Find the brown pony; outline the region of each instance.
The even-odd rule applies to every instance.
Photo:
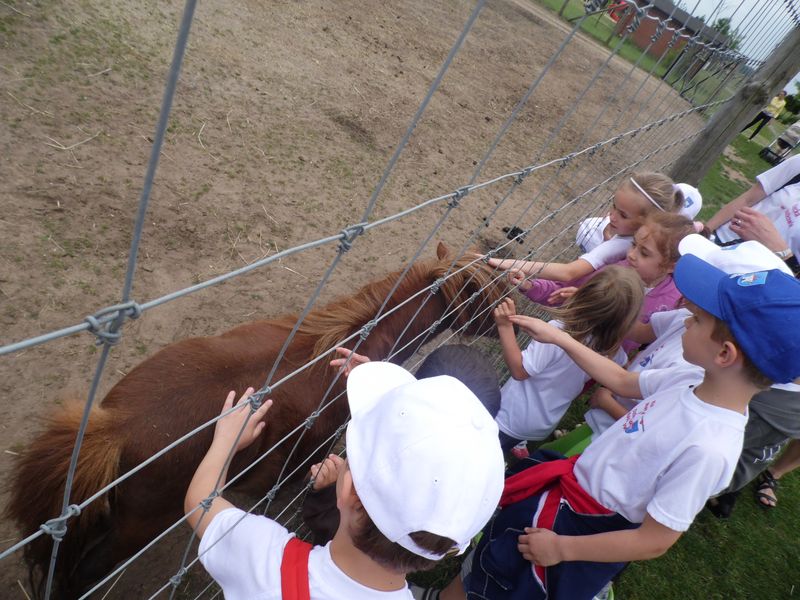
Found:
[[[296,321],[296,315],[248,323],[216,336],[187,339],[171,344],[144,361],[115,385],[90,415],[72,490],[71,502],[78,504],[189,431],[216,416],[228,391],[262,384]],[[208,427],[111,490],[69,522],[56,567],[55,597],[71,597],[88,588],[182,516],[182,501],[190,479],[210,443],[214,427]],[[441,319],[437,330],[463,327],[467,335],[485,334],[493,321],[483,316],[507,292],[504,283],[494,283],[491,270],[464,257],[457,261],[451,275],[434,296],[424,292],[379,322],[357,350],[375,359],[386,358],[394,345],[402,350],[391,360],[402,363],[419,344],[410,343]],[[47,429],[35,439],[16,465],[8,512],[26,536],[36,531],[43,522],[59,515],[68,465],[83,407],[75,403],[49,418]],[[400,274],[396,272],[363,287],[353,295],[308,313],[275,373],[275,382],[356,332],[373,318]],[[265,433],[257,443],[237,455],[230,468],[231,478],[299,425],[317,406],[336,374],[325,358],[277,387],[271,395],[274,401]],[[305,432],[289,463],[289,470],[308,459],[348,416],[347,403],[340,398],[319,415],[311,429]],[[384,310],[389,311],[446,274],[451,261],[446,248],[439,243],[437,259],[413,265]],[[300,433],[283,443],[236,484],[235,490],[262,494],[274,484]],[[49,564],[53,540],[43,535],[25,548],[30,571],[41,580]],[[333,394],[344,392],[341,380],[334,385]]]

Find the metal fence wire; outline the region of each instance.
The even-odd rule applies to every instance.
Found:
[[[282,312],[298,314],[272,364],[264,366],[268,374],[251,400],[251,412],[280,388],[291,388],[299,374],[330,361],[334,347],[347,343],[357,351],[380,323],[410,305],[417,308],[383,360],[412,356],[406,364],[413,369],[432,348],[461,338],[470,325],[491,325],[491,306],[474,311],[476,292],[455,295],[440,318],[409,339],[417,318],[443,287],[485,260],[469,253],[476,247],[495,256],[544,261],[568,261],[577,255],[574,239],[580,220],[606,213],[612,191],[636,169],[665,171],[702,131],[709,114],[723,109],[736,91],[748,82],[781,38],[797,24],[792,3],[770,0],[758,4],[719,2],[699,20],[700,0],[687,11],[664,2],[627,0],[614,5],[618,21],[606,47],[588,38],[584,30],[595,20],[608,18],[607,1],[589,0],[581,17],[552,26],[551,34],[561,38],[551,55],[531,74],[529,84],[474,161],[472,172],[458,174],[462,183],[431,197],[406,197],[400,210],[388,210],[379,202],[418,128],[432,126],[425,111],[447,83],[447,74],[487,12],[512,3],[479,1],[470,6],[468,17],[426,90],[419,89],[422,100],[363,207],[355,200],[351,225],[281,251],[272,252],[241,267],[149,300],[134,299],[133,287],[154,186],[187,49],[191,57],[190,33],[195,19],[196,0],[185,1],[141,191],[121,294],[118,302],[98,309],[79,323],[0,346],[4,360],[59,339],[87,332],[95,336],[100,352],[65,475],[61,511],[21,539],[5,540],[0,557],[6,568],[19,563],[31,543],[46,537],[52,540],[50,559],[40,587],[26,592],[56,598],[61,545],[83,514],[136,474],[215,424],[219,416],[178,435],[165,447],[87,497],[76,499],[72,484],[80,464],[84,438],[113,347],[121,340],[131,319],[146,320],[157,307],[256,271],[263,271],[310,251],[328,262],[319,280],[307,282],[308,299],[304,307],[284,306]],[[381,304],[354,334],[342,338],[301,364],[286,368],[286,353],[308,315],[318,306],[330,281],[338,272],[357,280],[357,266],[347,260],[348,253],[377,230],[406,238],[403,260],[396,261],[399,275]],[[82,598],[130,597],[215,598],[221,594],[197,564],[195,536],[188,534],[184,516],[82,591]],[[341,450],[342,421],[309,455],[298,456],[303,438],[340,398],[338,375],[296,427],[213,494],[232,488],[281,446],[286,457],[277,480],[260,482],[262,496],[251,500],[248,509],[268,514],[302,536],[306,534],[299,509],[311,482],[302,480],[313,455]],[[547,103],[556,70],[574,48],[597,55],[596,65],[570,74],[574,84],[568,97],[559,97],[556,115],[542,124],[543,138],[523,147],[527,160],[510,168],[495,168],[498,151],[530,113],[531,103]],[[439,238],[455,244],[449,263],[436,279],[397,306],[389,302],[421,259],[430,254]],[[170,574],[158,583],[125,581],[128,568],[150,556],[159,545],[160,564],[168,563]],[[441,324],[457,315],[470,315],[465,325],[440,335]],[[490,360],[502,363],[496,344],[480,341]],[[737,27],[724,33],[711,26],[722,16]],[[653,25],[649,39],[636,34],[649,23]],[[599,98],[598,88],[612,81],[611,91]],[[193,511],[208,511],[210,497]],[[504,280],[502,272],[494,272],[491,283]],[[261,109],[269,112],[269,96]],[[541,13],[542,7],[523,8]],[[304,177],[316,176],[311,168]]]

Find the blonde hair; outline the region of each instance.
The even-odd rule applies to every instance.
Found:
[[[625,180],[624,184],[629,186],[631,190],[642,196],[642,191],[637,189],[637,185],[645,192],[643,214],[648,214],[654,211],[673,213],[679,211],[684,203],[683,193],[677,188],[671,178],[661,173],[653,172],[635,172],[630,175],[635,184],[629,180]]]
[[[593,277],[582,285],[578,290],[561,308],[547,310],[555,317],[562,321],[564,330],[573,338],[599,353],[609,355],[617,351],[625,336],[637,321],[644,297],[644,284],[634,269],[612,265],[600,271]]]
[[[650,226],[649,236],[653,239],[656,247],[663,260],[661,266],[666,268],[674,265],[680,257],[678,249],[679,242],[686,236],[695,232],[693,222],[685,216],[675,213],[667,213],[658,211],[648,215],[642,226]]]

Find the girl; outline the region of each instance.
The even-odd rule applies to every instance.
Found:
[[[584,253],[589,252],[614,235],[613,231],[610,225],[610,214],[603,217],[592,217],[582,220],[576,234],[576,242]],[[674,186],[683,194],[683,205],[678,213],[690,219],[694,219],[702,208],[702,195],[698,189],[686,183],[678,183]]]
[[[695,231],[692,221],[679,214],[658,212],[651,214],[637,231],[625,259],[616,264],[631,268],[638,273],[645,285],[645,297],[639,319],[639,323],[648,324],[652,313],[676,309],[681,295],[675,286],[672,277],[675,265],[679,257],[678,245],[683,238]],[[510,273],[510,280],[529,298],[535,302],[558,306],[567,298],[574,294],[578,286],[593,276],[597,271],[587,276],[563,285],[558,282],[536,279],[532,281],[524,279],[519,273]],[[622,347],[628,352],[639,346],[636,342],[626,339]]]
[[[516,314],[513,300],[507,299],[495,309],[494,314],[504,358],[511,375],[501,390],[501,406],[496,418],[500,433],[501,446],[505,452],[523,440],[542,440],[550,434],[589,378],[560,347],[532,341],[524,352],[519,349],[510,316]],[[627,358],[620,346],[623,337],[637,319],[643,299],[642,281],[633,270],[617,266],[609,266],[578,289],[561,309],[550,309],[559,320],[550,322],[569,333],[573,338],[622,365]]]
[[[611,237],[577,259],[569,263],[550,263],[509,259],[489,258],[488,265],[505,270],[513,269],[521,271],[524,275],[559,281],[570,281],[587,275],[603,266],[623,259],[632,241],[632,236],[641,225],[648,214],[655,212],[677,212],[683,205],[683,194],[674,185],[671,179],[665,175],[658,173],[643,172],[634,174],[622,183],[615,193],[609,218],[609,225]]]

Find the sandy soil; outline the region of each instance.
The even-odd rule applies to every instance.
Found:
[[[467,1],[374,3],[354,2],[200,2],[147,216],[132,297],[143,302],[241,266],[268,254],[335,233],[358,221],[385,166],[472,8]],[[0,4],[0,39],[4,58],[0,75],[2,210],[0,217],[0,342],[8,343],[74,324],[120,297],[137,204],[177,28],[181,2],[33,1]],[[565,38],[565,25],[525,0],[490,1],[415,131],[371,217],[378,219],[466,184],[504,121]],[[685,101],[639,71],[628,77],[630,64],[613,59],[585,96],[577,100],[608,54],[597,44],[578,36],[553,64],[478,178],[483,180],[559,156],[688,107]],[[299,310],[333,257],[333,245],[292,257],[224,285],[162,306],[127,324],[100,386],[103,393],[141,359],[178,338],[221,332],[240,322]],[[503,239],[500,227],[518,221],[526,227],[661,144],[698,130],[702,120],[695,115],[639,135],[593,157],[540,171],[526,180],[484,229],[481,223],[510,187],[506,182],[469,195],[435,237],[460,248],[473,232],[484,246]],[[0,472],[4,504],[10,463],[38,428],[37,419],[69,397],[84,397],[99,355],[91,337],[84,333],[1,358],[0,386],[3,396]],[[438,204],[360,238],[322,294],[328,300],[405,263],[444,211]],[[178,556],[169,546],[149,555],[123,578],[109,597],[147,597],[172,572]],[[528,241],[535,248],[602,204],[615,185],[613,181],[536,229]],[[16,580],[25,581],[20,560],[6,559],[0,577],[4,597],[23,597]],[[644,166],[657,170],[674,159],[681,146],[651,158]],[[3,548],[18,539],[12,523],[0,522]],[[573,235],[569,232],[537,253],[547,258]]]

